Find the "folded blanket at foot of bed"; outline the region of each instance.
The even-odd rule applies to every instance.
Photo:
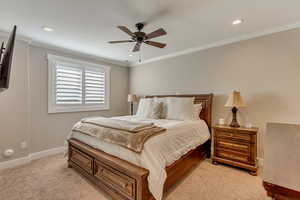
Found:
[[[74,126],[72,130],[78,132],[91,136],[103,141],[119,145],[127,148],[135,152],[141,152],[143,148],[144,144],[150,137],[155,135],[161,133],[167,129],[158,127],[151,123],[147,123],[133,122],[124,120],[114,119],[108,118],[98,117],[96,118],[87,118],[82,120],[76,124]]]

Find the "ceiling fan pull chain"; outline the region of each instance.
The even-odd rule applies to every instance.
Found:
[[[139,61],[141,64],[141,50],[139,53]]]

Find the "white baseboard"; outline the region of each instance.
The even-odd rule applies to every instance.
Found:
[[[32,160],[36,160],[41,158],[49,156],[54,155],[65,152],[66,151],[66,147],[59,147],[57,148],[49,149],[44,151],[33,153],[29,155],[31,160],[32,162]]]
[[[20,158],[12,160],[1,162],[0,163],[0,170],[3,169],[16,167],[21,165],[28,164],[32,161],[35,160],[49,156],[54,155],[65,152],[66,151],[66,147],[59,147],[57,148],[49,149],[44,151],[32,153],[25,157]]]
[[[24,157],[12,160],[6,161],[0,163],[0,170],[3,169],[16,167],[20,165],[29,164],[31,161],[29,156],[25,157]]]
[[[263,168],[263,164],[264,160],[263,158],[257,158],[258,164],[258,166],[261,170]]]
[[[26,164],[29,164],[31,161],[57,154],[61,153],[66,152],[67,148],[64,146],[62,147],[60,147],[46,150],[39,152],[32,153],[25,157],[20,158],[12,160],[1,162],[0,163],[0,170],[2,169],[11,168]],[[257,158],[259,168],[262,169],[264,159],[262,158]]]

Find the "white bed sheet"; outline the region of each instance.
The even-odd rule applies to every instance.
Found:
[[[113,117],[119,119],[142,122],[153,122],[155,125],[163,127],[167,129],[167,131],[151,138],[147,140],[141,153],[139,154],[120,146],[113,144],[104,142],[84,134],[76,132],[71,132],[70,138],[75,138],[93,147],[142,167],[148,169],[150,173],[148,178],[149,188],[150,191],[156,200],[161,200],[163,196],[163,187],[167,176],[165,168],[173,163],[186,153],[200,145],[205,143],[210,137],[210,133],[204,120],[190,121],[169,120],[163,119],[146,119],[135,116],[124,116],[120,117]]]

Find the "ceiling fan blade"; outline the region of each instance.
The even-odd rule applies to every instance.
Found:
[[[118,26],[118,28],[122,30],[124,32],[133,37],[134,35],[134,33],[129,30],[126,26]]]
[[[147,43],[146,44],[154,46],[160,48],[164,48],[166,45],[167,44],[152,41],[146,41],[143,43]]]
[[[123,43],[132,42],[136,42],[132,40],[122,40],[120,41],[109,41],[108,43],[114,44],[117,43]]]
[[[161,28],[153,32],[146,35],[146,39],[150,39],[162,36],[167,34],[165,30]]]
[[[138,41],[134,47],[133,52],[136,52],[140,50],[141,43],[138,43]]]

